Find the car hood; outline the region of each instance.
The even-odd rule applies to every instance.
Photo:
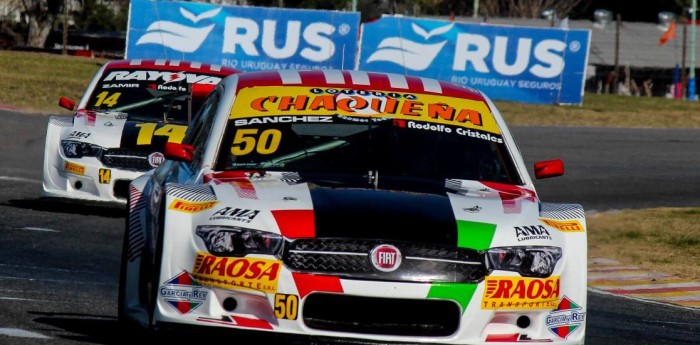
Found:
[[[331,187],[293,178],[277,178],[268,176],[258,178],[224,178],[210,175],[207,179],[212,190],[210,209],[198,213],[197,223],[237,225],[280,233],[288,238],[370,238],[387,240],[419,242],[446,245],[463,245],[469,241],[477,249],[487,249],[497,227],[511,227],[536,222],[539,214],[538,200],[533,190],[519,186],[473,181],[447,181],[441,192],[417,192],[407,188],[403,190],[387,190],[364,187]],[[185,195],[171,187],[169,194]]]
[[[136,149],[151,152],[162,152],[166,142],[181,142],[183,136],[187,126],[182,124],[168,123],[156,120],[132,118],[122,113],[100,112],[79,110],[75,115],[74,126],[68,130],[64,139],[79,140],[110,149],[116,148],[129,149]]]

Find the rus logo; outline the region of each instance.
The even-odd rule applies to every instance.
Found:
[[[149,44],[159,44],[180,52],[189,53],[196,51],[202,44],[216,25],[212,24],[204,27],[192,27],[169,21],[157,21],[148,26],[146,34],[139,38],[136,45]],[[197,24],[201,20],[215,17],[221,11],[220,7],[197,15],[180,6],[180,12],[184,18],[190,20],[193,24]]]
[[[268,19],[260,23],[254,18],[228,16],[223,19],[213,19],[222,11],[223,7],[216,8],[196,15],[183,7],[179,7],[180,13],[188,22],[184,24],[175,21],[159,20],[149,24],[145,34],[138,39],[135,45],[154,44],[161,45],[181,53],[192,53],[198,51],[210,35],[217,23],[223,23],[222,41],[221,52],[258,58],[261,54],[260,49],[269,58],[278,60],[293,57],[297,54],[308,61],[321,62],[331,59],[336,54],[336,44],[332,37],[336,32],[343,37],[352,32],[351,26],[344,23],[337,26],[324,22],[313,22],[306,24],[298,20],[281,19],[276,20]],[[216,23],[205,26],[197,26],[198,22],[207,19]],[[281,38],[278,32],[286,31],[286,36]]]
[[[447,53],[452,62],[451,70],[461,72],[469,70],[488,75],[494,71],[503,76],[516,76],[528,72],[539,78],[554,78],[560,76],[564,69],[564,58],[567,48],[567,42],[555,39],[547,39],[536,42],[531,38],[519,37],[516,43],[512,43],[513,38],[508,36],[498,36],[492,37],[479,34],[459,32],[455,34],[451,33],[454,23],[427,31],[414,22],[411,26],[416,40],[411,40],[404,37],[389,37],[382,40],[371,55],[367,58],[366,63],[379,62],[390,62],[414,71],[422,71],[428,69],[446,45],[447,40],[442,40],[436,43],[426,43],[430,41],[435,41],[434,37],[446,37],[451,34],[456,37],[453,42],[448,48],[454,50]],[[580,41],[571,41],[568,46],[569,53],[578,53],[583,46]],[[405,35],[412,35],[409,30]],[[516,60],[511,61],[514,55]]]
[[[401,37],[388,37],[381,41],[377,49],[367,60],[367,62],[380,61],[385,61],[392,62],[415,71],[422,71],[428,68],[446,44],[446,40],[436,43],[420,43]],[[433,36],[443,34],[453,29],[454,23],[450,24],[427,31],[415,23],[412,23],[412,28],[415,33],[420,36],[426,41]]]

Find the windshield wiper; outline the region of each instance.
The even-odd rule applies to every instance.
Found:
[[[348,144],[348,141],[337,139],[332,141],[314,146],[309,148],[287,154],[281,156],[261,163],[259,167],[264,168],[274,167],[282,163],[286,163],[295,161],[299,159],[313,156],[319,153],[334,149]]]
[[[163,102],[165,98],[161,96],[161,97],[154,98],[126,105],[112,109],[112,111],[123,112],[130,110],[135,109],[152,104]]]
[[[173,107],[174,100],[185,100],[188,95],[179,91],[166,91],[147,89],[149,93],[153,98],[148,99],[114,108],[111,111],[122,112],[143,107],[154,104],[162,103],[168,101],[169,103],[167,104],[168,110],[163,114],[165,118]],[[167,123],[167,118],[163,120]],[[178,90],[179,90],[179,84],[178,86]]]

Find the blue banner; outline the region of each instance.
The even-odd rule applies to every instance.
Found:
[[[245,71],[259,70],[302,69],[352,69],[355,65],[358,41],[360,16],[358,12],[282,9],[276,8],[225,6],[191,2],[140,0],[131,0],[127,38],[126,59],[168,59],[196,61],[226,66]]]
[[[590,42],[590,30],[501,26],[399,17],[383,17],[375,22],[362,24],[362,38],[358,69],[416,75],[448,81],[481,90],[492,99],[544,104],[582,104],[585,73]]]

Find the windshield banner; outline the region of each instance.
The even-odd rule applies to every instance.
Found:
[[[352,69],[355,63],[358,42],[359,12],[348,12],[229,6],[190,2],[141,0],[131,0],[126,52],[126,59],[162,59],[185,60],[221,65],[245,71],[295,69]]]
[[[448,81],[482,90],[492,99],[544,104],[582,104],[585,73],[590,42],[590,30],[501,26],[399,17],[383,17],[375,22],[362,24],[361,51],[357,69],[364,70],[410,74]]]
[[[498,126],[487,105],[482,101],[444,96],[413,93],[398,93],[386,91],[350,90],[341,94],[328,92],[321,88],[268,86],[270,87],[243,88],[239,93],[230,113],[229,119],[259,117],[260,121],[248,120],[234,121],[235,125],[247,125],[255,123],[276,123],[271,117],[287,116],[283,121],[304,122],[308,115],[318,118],[322,115],[341,116],[349,121],[364,122],[370,119],[377,121],[388,119],[416,121],[439,125],[455,126],[473,129],[500,135]],[[297,119],[293,116],[303,116]]]

